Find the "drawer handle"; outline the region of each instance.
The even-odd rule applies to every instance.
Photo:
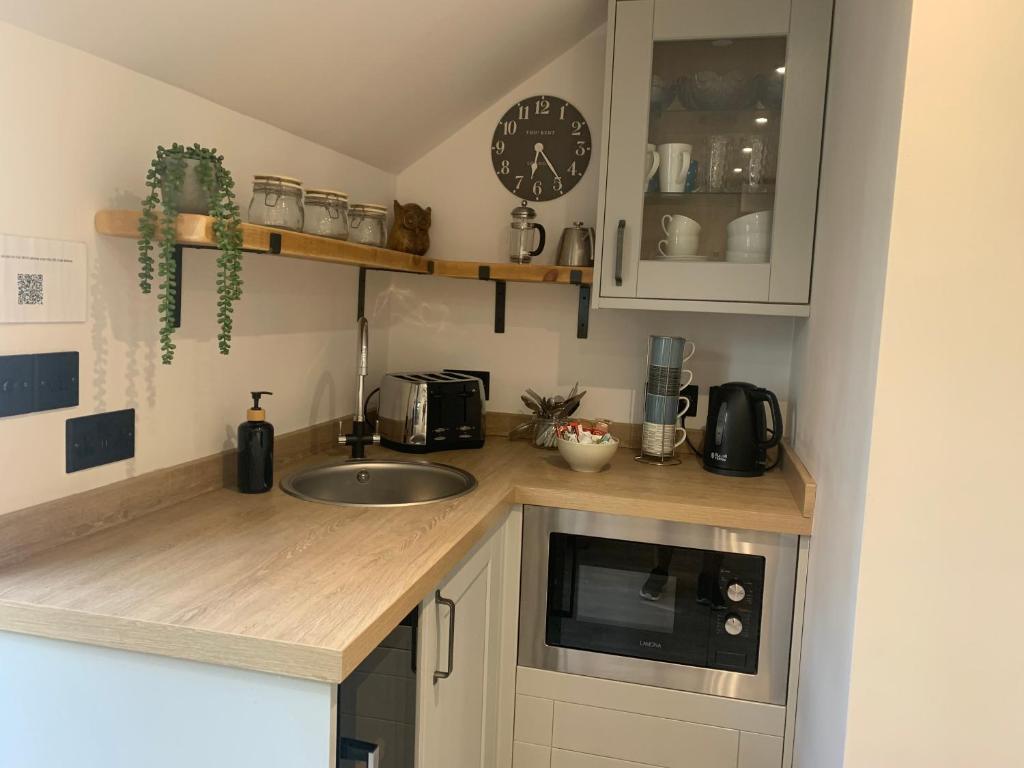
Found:
[[[624,219],[620,219],[618,223],[616,241],[616,247],[615,268],[614,277],[616,286],[622,286],[623,282],[622,271],[622,264],[624,241],[624,237],[626,222]]]
[[[449,610],[449,629],[447,671],[435,671],[433,675],[433,679],[435,683],[440,680],[449,678],[453,672],[454,666],[455,621],[455,605],[454,601],[444,598],[441,594],[440,590],[435,590],[435,599],[438,604],[445,605]]]
[[[339,738],[338,761],[346,760],[364,763],[367,768],[380,768],[380,746],[375,744],[350,738]]]

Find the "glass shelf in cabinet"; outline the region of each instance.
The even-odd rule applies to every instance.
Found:
[[[696,198],[728,198],[733,199],[748,196],[768,196],[772,194],[772,189],[763,190],[727,191],[698,191],[677,193],[671,192],[649,191],[645,192],[645,200],[651,202],[669,202],[673,203]],[[773,186],[772,182],[768,182],[767,186]]]

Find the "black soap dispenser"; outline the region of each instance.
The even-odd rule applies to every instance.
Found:
[[[252,391],[253,406],[247,412],[247,421],[239,425],[237,433],[238,441],[237,479],[239,491],[243,493],[263,493],[271,490],[273,486],[273,453],[274,431],[273,425],[266,421],[265,410],[260,407],[260,397],[274,393],[266,391]]]

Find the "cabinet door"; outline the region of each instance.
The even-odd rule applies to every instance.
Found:
[[[500,705],[503,616],[502,604],[504,528],[493,535],[440,585],[436,593],[422,603],[420,617],[420,643],[418,659],[417,768],[477,768],[496,765],[498,749],[498,718]],[[454,605],[454,622],[452,612],[447,601]]]
[[[808,302],[832,0],[632,0],[613,4],[614,11],[603,222],[601,238],[600,297],[653,300],[804,304]]]

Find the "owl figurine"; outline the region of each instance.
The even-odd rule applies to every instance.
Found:
[[[431,207],[423,208],[416,204],[410,204],[402,205],[395,199],[394,204],[394,218],[387,241],[387,248],[417,255],[424,255],[429,248],[429,230],[431,223]]]

